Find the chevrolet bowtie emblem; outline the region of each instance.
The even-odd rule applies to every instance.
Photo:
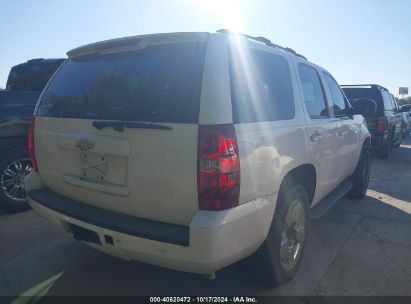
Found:
[[[87,151],[93,149],[95,146],[95,142],[88,139],[79,139],[75,144],[75,148],[79,148],[80,150]]]

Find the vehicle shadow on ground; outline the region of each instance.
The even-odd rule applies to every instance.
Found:
[[[373,190],[381,194],[388,195],[384,199],[390,201],[390,198],[398,199],[404,202],[411,202],[411,189],[410,184],[406,181],[411,181],[411,135],[405,139],[400,147],[392,149],[389,159],[383,159],[378,157],[373,153],[371,168],[371,175],[369,189]]]
[[[407,210],[411,210],[410,206],[406,205],[400,206],[394,206],[383,201],[382,198],[370,194],[361,200],[350,199],[346,198],[342,199],[339,203],[334,206],[331,212],[343,213],[352,214],[358,215],[362,217],[377,218],[386,219],[392,219],[407,220],[411,221],[411,215]]]
[[[381,218],[382,223],[387,218],[411,221],[411,215],[373,197],[368,196],[363,200],[343,199],[326,215],[322,219],[311,222],[311,231],[307,241],[307,245],[301,267],[296,277],[288,283],[276,289],[262,285],[257,274],[251,274],[249,269],[241,262],[217,272],[217,280],[208,280],[203,276],[169,270],[137,262],[130,262],[117,259],[96,251],[76,242],[69,237],[64,237],[48,245],[54,247],[35,253],[23,263],[19,263],[19,256],[9,268],[3,269],[3,273],[10,275],[9,280],[21,288],[19,294],[61,273],[51,286],[48,295],[180,295],[287,295],[311,295],[322,278],[326,270],[333,262],[341,248],[356,226],[360,225],[363,217]],[[387,226],[382,225],[378,230],[372,233],[380,234],[382,238],[391,238],[390,231]],[[9,273],[31,273],[21,281],[21,276]],[[402,234],[406,232],[397,227]]]
[[[18,212],[9,212],[0,208],[0,216],[10,216],[21,213],[28,212],[26,211],[32,210],[30,207],[30,209]]]
[[[386,197],[383,201],[373,196],[368,196],[363,200],[354,200],[344,199],[331,211],[340,214],[353,214],[361,216],[359,220],[352,230],[349,236],[341,247],[338,254],[326,270],[314,290],[314,295],[411,295],[411,264],[409,258],[409,252],[411,248],[411,236],[409,232],[411,225],[411,211],[409,204],[395,206],[386,203]]]
[[[411,180],[411,164],[402,160],[410,160],[409,148],[401,147],[387,160],[373,158],[371,162],[378,162],[378,166],[373,166],[369,192],[363,200],[343,199],[327,214],[319,220],[311,222],[311,232],[308,237],[305,252],[299,272],[293,280],[282,286],[275,288],[266,287],[262,285],[257,274],[252,274],[243,263],[237,263],[217,272],[217,279],[212,281],[208,280],[202,276],[169,270],[137,262],[130,262],[117,259],[91,249],[67,236],[62,237],[25,255],[16,257],[9,263],[1,265],[1,270],[15,294],[20,294],[54,277],[57,278],[49,285],[48,295],[210,295],[305,295],[319,294],[336,295],[340,294],[344,284],[349,284],[350,280],[342,281],[340,276],[333,273],[333,265],[345,262],[340,268],[346,271],[362,284],[367,284],[368,292],[381,293],[386,290],[383,285],[400,284],[389,277],[385,270],[378,268],[379,259],[370,260],[370,247],[355,242],[355,256],[351,257],[338,258],[353,237],[368,238],[393,244],[399,243],[411,246],[410,226],[411,222],[411,187],[405,180]],[[410,268],[409,259],[395,261]],[[365,275],[374,271],[378,275],[378,279]],[[398,159],[402,152],[406,154],[403,159]],[[360,285],[357,290],[363,291]]]

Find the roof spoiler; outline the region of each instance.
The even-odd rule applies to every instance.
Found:
[[[133,36],[107,40],[85,45],[71,50],[67,52],[67,56],[70,58],[87,55],[95,53],[110,53],[130,51],[142,49],[149,45],[165,43],[186,42],[204,41],[208,38],[208,33],[198,32],[190,33],[180,32],[178,33],[170,33],[156,34]]]

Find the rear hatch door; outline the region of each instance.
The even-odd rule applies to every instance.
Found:
[[[187,225],[198,208],[197,187],[197,148],[198,122],[202,77],[207,34],[183,34],[162,39],[158,36],[147,36],[133,42],[134,48],[120,51],[111,44],[109,50],[99,45],[99,51],[93,52],[89,49],[85,52],[67,60],[41,97],[36,113],[35,147],[40,176],[47,187],[72,199],[91,205],[128,215],[180,225]]]
[[[376,131],[378,122],[378,117],[379,113],[383,113],[384,109],[383,106],[383,102],[381,94],[379,90],[372,86],[368,87],[343,87],[343,91],[353,105],[357,103],[361,104],[365,99],[370,99],[374,101],[377,106],[376,113],[373,113],[364,117],[366,121],[368,129],[371,131]]]

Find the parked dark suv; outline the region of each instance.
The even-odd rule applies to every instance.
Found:
[[[6,90],[0,91],[0,209],[13,212],[21,211],[28,208],[26,201],[23,179],[31,170],[31,166],[28,155],[27,142],[27,138],[29,122],[40,94],[52,75],[65,59],[33,59],[23,63],[12,67],[7,81]]]
[[[370,99],[376,103],[376,112],[365,116],[368,128],[372,136],[372,147],[376,150],[378,155],[383,158],[388,158],[391,150],[391,146],[399,146],[401,143],[401,115],[397,104],[391,93],[385,88],[379,85],[373,84],[369,84],[367,85],[345,85],[341,86],[347,97],[353,105],[361,100]]]

